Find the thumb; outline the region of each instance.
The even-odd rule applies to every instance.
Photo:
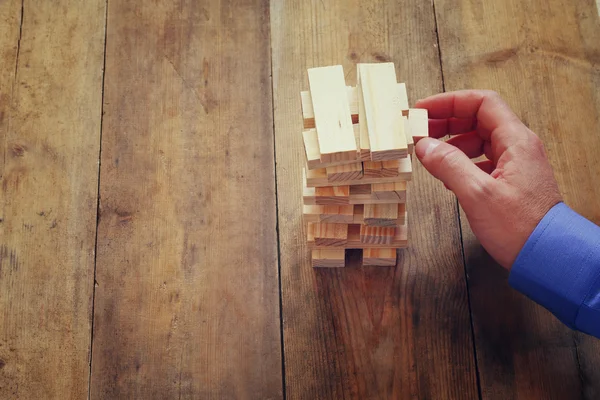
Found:
[[[426,169],[435,177],[443,182],[445,186],[454,192],[459,199],[466,199],[481,191],[485,184],[489,184],[494,180],[473,163],[461,150],[456,147],[436,139],[430,138],[423,138],[417,144],[415,150],[417,156]]]

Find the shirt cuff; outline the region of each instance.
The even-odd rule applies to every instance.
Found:
[[[547,309],[569,327],[586,331],[595,331],[600,321],[600,271],[600,227],[594,224],[576,213],[563,203],[559,203],[549,211],[535,229],[522,249],[512,267],[509,278],[510,285]],[[597,322],[592,323],[590,317]]]

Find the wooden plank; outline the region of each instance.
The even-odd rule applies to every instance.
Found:
[[[351,185],[350,188],[350,195],[352,196],[356,195],[365,194],[370,195],[372,192],[372,184],[363,184],[359,185]]]
[[[348,225],[346,242],[342,245],[332,245],[330,244],[322,245],[315,243],[315,230],[314,223],[308,223],[307,226],[306,244],[309,249],[327,249],[336,248],[353,249],[376,248],[403,248],[407,247],[408,225],[406,224],[395,227],[366,227],[363,225],[358,225],[352,224]]]
[[[87,398],[88,392],[97,197],[105,17],[105,1],[72,2],[68,1],[38,2],[8,0],[0,2],[0,56],[2,68],[0,72],[0,399]]]
[[[392,226],[397,226],[406,224],[407,217],[406,204],[397,204],[397,212],[398,216],[395,222]],[[353,224],[365,224],[364,213],[364,205],[359,204],[352,206],[354,207]],[[377,223],[371,223],[372,226],[377,226]],[[389,224],[385,226],[390,226]]]
[[[363,244],[391,245],[394,237],[396,233],[396,228],[394,227],[368,226],[366,225],[360,225],[360,239]],[[366,206],[365,207],[365,216],[367,211]]]
[[[348,236],[348,224],[320,223],[308,223],[307,236],[307,241],[314,241],[315,246],[342,247],[347,244]]]
[[[345,249],[321,249],[319,250],[311,250],[311,256],[312,266],[316,268],[337,268],[345,266]]]
[[[350,186],[349,204],[367,204],[406,203],[406,189],[407,185],[406,182],[396,182],[382,185],[389,185],[390,189],[389,191],[370,191],[363,193],[357,193],[358,190],[353,188],[361,187],[364,185]],[[371,187],[376,185],[365,185]]]
[[[349,224],[354,222],[354,206],[352,205],[341,206],[323,205],[303,205],[303,214],[305,222],[317,222],[340,223],[344,223]]]
[[[412,164],[410,156],[407,157],[400,160],[397,176],[383,177],[363,177],[355,180],[339,181],[328,181],[326,169],[315,169],[306,171],[306,176],[307,186],[312,187],[335,186],[340,186],[357,185],[379,183],[384,183],[401,182],[411,180],[412,176]]]
[[[416,161],[409,193],[416,201],[410,203],[410,247],[401,253],[397,268],[356,268],[361,262],[358,256],[342,271],[312,268],[302,228],[302,160],[304,156],[299,128],[302,124],[298,93],[306,88],[306,68],[344,62],[348,85],[355,85],[354,63],[390,60],[397,66],[398,76],[406,79],[410,102],[442,90],[436,35],[431,3],[419,1],[391,2],[380,0],[334,0],[323,2],[291,0],[270,2],[273,73],[273,83],[278,199],[283,335],[285,350],[286,396],[290,399],[408,399],[478,399],[465,280],[456,214],[456,198],[427,173]]]
[[[315,126],[317,133],[322,162],[329,162],[335,160],[355,160],[357,151],[346,87],[344,80],[344,72],[341,65],[308,69],[308,77],[315,118]]]
[[[428,137],[428,114],[427,110],[423,109],[417,109],[413,108],[408,110],[408,118],[410,133],[414,144],[424,137]]]
[[[270,79],[270,45],[267,1],[166,2],[153,4],[140,0],[108,3],[108,25],[107,38],[99,220],[91,390],[90,397],[103,399],[282,398],[282,389],[273,144],[273,129]],[[301,151],[301,138],[297,126],[294,133]]]
[[[392,226],[396,225],[396,221],[398,218],[398,208],[396,204],[366,204],[364,207],[364,221],[365,225],[370,226]]]
[[[349,181],[361,179],[363,174],[362,162],[348,164],[336,166],[326,168],[327,176],[328,181],[332,182],[345,181]]]
[[[397,249],[388,248],[370,249],[368,248],[363,250],[363,266],[395,266],[396,264]]]
[[[356,158],[351,160],[336,160],[328,162],[322,162],[318,144],[318,137],[315,129],[310,129],[303,131],[303,139],[308,169],[312,169],[325,168],[343,165],[354,164],[359,160],[358,153]],[[356,123],[353,128],[357,144],[359,140],[358,135],[358,126]]]
[[[407,157],[407,145],[400,107],[400,99],[397,93],[388,89],[397,84],[394,63],[381,63],[379,64],[358,64],[358,73],[362,97],[365,110],[365,120],[367,127],[372,161],[392,160]]]
[[[451,1],[436,1],[446,89],[451,90],[468,87],[482,87],[497,90],[525,122],[543,141],[564,199],[572,208],[594,222],[600,224],[600,165],[597,161],[600,150],[600,114],[598,62],[600,51],[600,29],[597,12],[592,1],[572,2],[559,0],[518,2],[491,7],[471,0]],[[600,398],[600,345],[597,339],[571,331],[546,311],[508,287],[506,271],[494,263],[478,244],[463,214],[461,220],[467,266],[481,386],[483,399],[501,399],[514,398],[591,399]],[[507,34],[506,27],[510,25],[520,27]],[[482,25],[488,34],[480,35]]]

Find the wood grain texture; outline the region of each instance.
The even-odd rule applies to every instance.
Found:
[[[0,399],[88,398],[96,212],[97,208],[98,164],[100,136],[103,56],[105,14],[104,1],[75,2],[60,0],[54,2],[0,1],[0,165]]]
[[[101,191],[91,388],[91,398],[210,398],[282,398],[282,385],[276,242],[276,229],[268,7],[268,1],[176,1],[151,4],[141,1],[109,2],[101,176]]]
[[[305,239],[301,201],[304,152],[300,133],[303,123],[299,92],[307,87],[306,72],[307,67],[343,64],[348,85],[355,85],[355,62],[395,61],[399,81],[406,82],[411,101],[442,89],[433,15],[431,3],[419,1],[391,2],[380,0],[353,0],[319,1],[290,0],[271,2],[271,19],[277,175],[286,383],[286,394],[289,399],[365,399],[386,398],[474,399],[477,393],[466,290],[454,200],[444,188],[415,163],[414,181],[410,183],[410,198],[419,201],[408,205],[410,232],[410,248],[400,252],[397,268],[347,268],[360,263],[360,256],[342,269],[312,269]]]
[[[560,0],[519,2],[515,1],[492,2],[435,0],[446,89],[480,88],[495,89],[503,96],[527,125],[542,138],[566,203],[596,223],[600,223],[600,165],[597,161],[600,150],[600,27],[593,0],[574,2]],[[468,271],[483,399],[530,398],[558,399],[595,398],[600,397],[600,347],[597,340],[570,331],[545,310],[509,288],[505,271],[494,263],[476,242],[463,215],[463,236]]]

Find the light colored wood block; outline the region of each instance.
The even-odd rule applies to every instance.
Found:
[[[359,153],[357,152],[355,158],[351,159],[337,160],[329,162],[322,162],[319,149],[317,133],[315,129],[310,129],[303,131],[303,139],[308,169],[327,168],[342,165],[353,164],[351,163],[357,164],[359,161]],[[357,124],[352,126],[355,134],[355,139],[358,144],[358,135],[359,128]]]
[[[308,69],[308,77],[317,134],[322,163],[338,160],[355,159],[358,150],[355,139],[343,69],[341,65],[315,68]]]
[[[391,226],[395,226],[398,218],[398,208],[396,204],[364,204],[364,221],[365,225],[370,226],[376,226],[380,227]]]
[[[326,168],[327,176],[329,182],[345,181],[361,179],[363,173],[362,162],[357,162],[359,163],[348,164],[330,167]]]
[[[368,248],[363,250],[363,266],[392,266],[392,267],[396,265],[397,249],[391,248]]]
[[[411,134],[415,145],[421,138],[429,136],[428,131],[428,113],[427,109],[417,109],[413,108],[409,110],[408,114],[408,118]]]
[[[360,225],[360,239],[363,244],[391,245],[396,229],[395,227],[386,227],[374,226]]]
[[[340,186],[314,187],[308,187],[306,183],[306,170],[303,169],[303,181],[304,185],[303,190],[303,203],[306,205],[349,205],[349,186]]]
[[[406,87],[406,83],[398,83],[397,86],[397,92],[399,108],[402,112],[406,111],[406,113],[409,109],[409,105]]]
[[[410,125],[409,121],[407,116],[402,116],[403,120],[407,142],[407,145],[408,153],[412,155],[414,151],[414,140],[411,132]],[[408,109],[407,112],[408,114]]]
[[[343,223],[347,224],[354,223],[354,206],[352,205],[339,206],[331,205],[303,205],[303,216],[305,222],[315,222],[338,223]]]
[[[395,183],[382,184],[387,186],[385,190],[376,192],[371,189],[376,185],[356,185],[350,186],[349,199],[349,204],[391,204],[404,203],[406,200],[406,182],[397,182]]]
[[[354,185],[369,184],[394,182],[409,181],[412,176],[412,165],[410,155],[406,158],[400,159],[399,167],[397,176],[387,177],[366,177],[363,175],[361,179],[335,182],[330,182],[327,177],[326,169],[323,168],[310,170],[306,171],[307,181],[307,185],[310,187],[335,186],[346,185]]]
[[[314,242],[315,246],[336,247],[342,247],[347,244],[348,234],[348,224],[318,223],[309,222],[307,225],[307,242]]]
[[[358,64],[358,76],[365,112],[365,120],[359,119],[363,125],[366,121],[370,146],[371,160],[376,161],[392,160],[407,157],[408,150],[400,106],[400,99],[397,92],[389,89],[397,85],[394,63],[380,63],[378,64]]]
[[[318,249],[311,251],[311,262],[313,267],[318,268],[337,268],[345,266],[345,249]]]
[[[359,156],[362,161],[370,161],[371,158],[369,137],[367,125],[364,121],[366,121],[364,102],[364,98],[362,92],[362,88],[359,80],[358,79],[357,90],[358,118],[359,121],[362,120],[364,124],[359,124]]]
[[[364,205],[358,204],[354,206],[353,224],[365,224],[364,215]],[[401,225],[405,225],[407,217],[406,206],[405,204],[397,204],[397,209],[398,217],[394,225],[397,227]],[[375,223],[373,226],[377,226]]]
[[[350,224],[348,227],[348,238],[346,243],[342,248],[351,249],[378,248],[403,248],[407,246],[408,229],[408,224],[400,225],[395,228],[395,233],[392,238],[391,244],[367,243],[362,242],[360,232],[363,225],[355,224]],[[311,249],[322,249],[332,248],[329,246],[318,246],[315,244],[314,237],[309,234],[310,226],[310,222],[307,226],[307,246]]]

